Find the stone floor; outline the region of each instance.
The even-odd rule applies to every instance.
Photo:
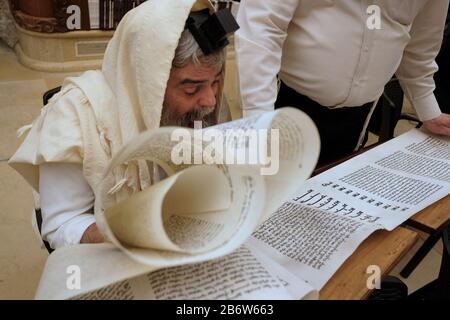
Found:
[[[34,203],[31,189],[22,177],[7,165],[7,161],[19,145],[22,139],[17,139],[16,132],[20,127],[30,123],[39,113],[42,106],[42,95],[46,90],[60,85],[63,79],[72,74],[45,73],[27,69],[19,63],[14,52],[0,40],[0,299],[32,299],[48,254],[46,250],[42,247],[39,239],[33,230],[32,223]]]
[[[39,113],[42,106],[42,95],[46,90],[60,85],[65,77],[76,74],[49,73],[34,71],[26,68],[19,64],[13,51],[0,41],[0,299],[32,299],[34,295],[47,255],[32,227],[33,207],[33,199],[31,189],[19,175],[7,165],[7,161],[21,142],[16,137],[16,130],[31,122]],[[439,267],[442,249],[437,245],[409,278],[405,280],[411,292],[436,277]],[[411,123],[400,124],[397,134],[411,128]],[[407,261],[408,256],[400,262],[394,272],[395,274]],[[234,118],[240,113],[234,107],[231,111]],[[424,235],[421,239],[416,246],[423,242]],[[375,141],[376,137],[372,136],[370,141]]]

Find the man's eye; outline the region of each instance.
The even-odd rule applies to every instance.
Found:
[[[197,87],[189,87],[184,89],[184,93],[189,96],[193,96],[198,92],[199,88]]]
[[[185,94],[188,96],[194,96],[197,92],[197,90],[191,90],[189,91],[185,91]]]

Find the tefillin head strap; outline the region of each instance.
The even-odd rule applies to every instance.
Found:
[[[209,9],[203,9],[203,10],[190,13],[190,14],[186,22],[186,27],[191,33],[200,47],[203,53],[207,55],[225,47],[229,42],[227,38],[237,30],[239,29],[239,26],[231,13],[229,9],[222,9],[212,14],[209,13]]]

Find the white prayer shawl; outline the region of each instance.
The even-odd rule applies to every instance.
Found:
[[[125,15],[114,34],[106,50],[101,71],[88,71],[79,77],[68,78],[64,81],[62,90],[52,98],[42,110],[41,115],[21,132],[31,129],[25,140],[8,163],[21,174],[38,193],[39,185],[39,165],[46,162],[82,163],[84,176],[95,193],[104,171],[112,157],[122,145],[143,131],[154,129],[159,127],[165,91],[177,45],[190,11],[212,6],[209,1],[183,0],[149,0]],[[116,190],[103,203],[104,208],[151,184],[145,161],[124,164],[117,168],[106,179],[108,185]]]

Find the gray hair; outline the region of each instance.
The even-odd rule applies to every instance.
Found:
[[[190,32],[190,31],[186,29],[182,32],[177,48],[175,52],[175,56],[171,65],[176,68],[182,68],[186,66],[189,62],[193,62],[196,65],[215,65],[224,64],[225,60],[225,49],[221,49],[206,56],[202,51],[197,42]]]

